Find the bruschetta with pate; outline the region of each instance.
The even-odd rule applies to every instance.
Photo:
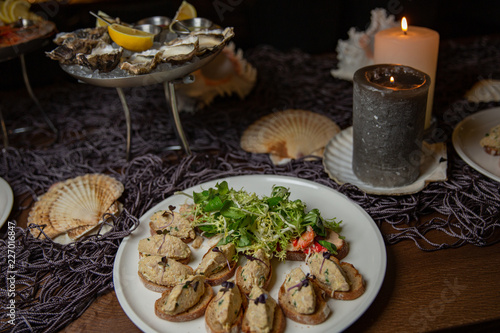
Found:
[[[212,287],[205,282],[205,277],[200,275],[194,275],[181,284],[179,284],[170,290],[165,291],[159,299],[155,303],[155,314],[160,318],[174,322],[180,322],[191,321],[204,315],[207,307],[214,294]]]
[[[181,263],[173,259],[156,255],[143,256],[139,261],[138,268],[138,274],[141,281],[147,289],[157,292],[163,292],[172,289],[175,285],[180,284],[187,280],[193,273],[193,269],[189,266]]]
[[[195,270],[195,274],[204,275],[206,278],[206,282],[212,286],[220,285],[223,282],[233,277],[237,267],[238,259],[235,247],[233,243],[227,243],[229,244],[212,247],[206,252],[201,261]]]
[[[278,301],[286,317],[296,322],[308,325],[316,325],[325,321],[328,317],[331,311],[324,296],[324,292],[311,281],[312,277],[304,273],[300,267],[295,267],[285,278],[285,280],[281,286],[278,293]]]
[[[263,289],[267,289],[270,283],[272,274],[272,268],[270,260],[267,254],[261,249],[259,249],[251,255],[245,255],[247,260],[244,266],[239,266],[236,271],[236,283],[247,296],[255,285]]]
[[[281,308],[273,298],[269,294],[266,290],[258,286],[254,286],[249,293],[248,305],[244,315],[242,326],[242,332],[247,333],[283,333],[286,327],[286,319]]]
[[[171,259],[174,259],[184,264],[189,263],[191,256],[191,251],[188,245],[178,238],[167,234],[167,233],[160,232],[160,233],[141,239],[138,244],[139,257],[141,258],[145,256],[154,255],[164,256]]]
[[[306,262],[309,268],[311,274],[315,276],[314,283],[320,287],[331,298],[342,300],[352,300],[361,296],[365,290],[365,282],[362,276],[352,264],[345,262],[340,262],[337,258],[330,256],[328,252],[316,253],[309,256]]]
[[[234,282],[226,281],[221,284],[221,287],[216,295],[212,299],[207,307],[205,315],[205,324],[206,328],[209,333],[235,333],[240,332],[244,311],[247,301],[245,296]]]
[[[187,210],[188,205],[183,205],[178,213],[175,210],[176,206],[169,206],[169,210],[159,210],[152,215],[149,223],[151,235],[154,235],[160,232],[166,231],[169,235],[177,237],[186,243],[192,242],[197,236],[190,220],[187,219],[183,213]]]

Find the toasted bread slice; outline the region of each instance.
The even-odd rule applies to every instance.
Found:
[[[324,291],[317,286],[316,284],[312,284],[316,295],[316,302],[317,302],[315,311],[311,314],[303,314],[296,312],[294,308],[285,300],[285,295],[286,291],[284,282],[279,289],[278,298],[278,302],[286,317],[296,322],[308,325],[316,325],[321,323],[325,321],[328,317],[331,312],[326,299]]]
[[[242,302],[238,313],[230,328],[226,330],[216,319],[215,312],[216,306],[217,308],[218,297],[213,297],[207,307],[205,315],[205,325],[207,332],[212,333],[235,333],[240,332],[244,314],[244,310],[247,305],[247,300],[245,296],[239,287],[235,284],[234,288],[238,288],[241,296]]]
[[[243,282],[243,278],[241,274],[243,267],[239,266],[236,271],[235,276],[236,283],[240,288],[244,294],[248,295],[250,293],[251,289],[252,288],[247,288],[245,287]],[[272,266],[270,263],[269,268],[269,272],[265,280],[263,285],[260,287],[266,290],[268,290],[272,275]]]
[[[355,299],[359,297],[364,293],[365,289],[365,282],[362,276],[358,271],[352,264],[345,262],[341,262],[340,266],[345,273],[350,287],[350,291],[334,291],[327,285],[323,283],[317,279],[313,281],[316,285],[324,291],[329,297],[340,300],[351,300]]]
[[[285,331],[286,325],[286,318],[280,305],[276,302],[276,306],[274,311],[273,326],[270,332],[271,333],[282,333]],[[241,329],[243,333],[258,333],[260,332],[253,331],[249,325],[247,318],[244,316]]]
[[[286,260],[295,261],[305,261],[307,255],[305,252],[301,251],[287,251],[286,256]],[[340,260],[341,260],[346,257],[349,252],[349,247],[348,243],[344,240],[342,240],[341,245],[337,247],[337,254],[333,256],[335,257]]]
[[[237,261],[233,261],[231,262],[230,263],[230,267],[226,267],[222,270],[206,278],[206,282],[210,285],[212,286],[216,286],[221,284],[234,276],[236,270],[238,266]]]
[[[186,311],[175,315],[171,315],[167,314],[161,310],[161,304],[165,301],[169,294],[170,294],[171,290],[167,290],[163,292],[161,297],[155,302],[155,314],[160,318],[168,321],[177,322],[184,322],[193,320],[198,318],[204,315],[207,307],[214,295],[212,287],[205,282],[205,292],[197,304]]]

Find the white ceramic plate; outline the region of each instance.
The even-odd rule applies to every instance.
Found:
[[[14,198],[12,190],[10,186],[4,179],[0,177],[0,229],[6,221],[7,220],[12,208],[13,204],[13,200]]]
[[[208,182],[184,191],[190,194],[212,187],[218,182],[227,180],[230,187],[256,193],[260,195],[269,195],[273,185],[283,185],[291,190],[291,199],[302,199],[307,205],[308,209],[318,208],[325,218],[336,217],[343,221],[343,234],[349,243],[350,251],[344,261],[352,263],[366,279],[366,292],[358,299],[350,301],[329,300],[329,305],[333,312],[327,321],[317,326],[302,325],[287,319],[286,332],[338,332],[347,328],[365,312],[377,295],[384,279],[386,267],[386,252],[384,242],[377,226],[365,211],[345,196],[328,187],[313,182],[290,177],[267,175],[250,175],[233,177]],[[187,201],[185,195],[175,195],[159,203],[140,218],[141,223],[136,231],[124,239],[118,250],[114,266],[114,284],[117,297],[121,306],[130,319],[144,332],[205,332],[205,325],[203,317],[193,321],[184,323],[169,322],[156,317],[154,313],[154,303],[161,295],[145,288],[138,278],[137,270],[139,258],[137,248],[139,240],[149,236],[149,220],[152,214],[161,209],[168,209],[169,205],[179,206]],[[306,273],[308,269],[303,262],[280,262],[273,259],[273,276],[270,293],[277,300],[278,290],[288,272],[294,267],[301,265]],[[193,250],[193,258],[189,264],[195,268],[210,245],[206,239],[200,250]]]
[[[376,187],[366,183],[357,178],[352,169],[353,139],[353,128],[349,127],[333,137],[325,148],[323,163],[326,173],[340,185],[347,183],[355,185],[366,193],[381,195],[402,195],[416,193],[423,189],[428,183],[432,182],[443,181],[447,179],[447,160],[446,145],[442,143],[428,144],[424,143],[422,153],[420,171],[420,175],[414,183],[404,186],[387,188],[383,187]]]
[[[494,156],[486,153],[480,145],[480,141],[489,130],[500,123],[500,108],[492,108],[472,114],[464,119],[455,127],[452,139],[454,147],[457,152],[462,159],[473,168],[484,175],[496,181],[500,182],[500,156]]]

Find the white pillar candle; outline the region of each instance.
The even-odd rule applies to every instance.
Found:
[[[406,18],[403,18],[402,27],[396,27],[380,31],[375,35],[374,48],[374,64],[398,64],[410,66],[424,72],[430,76],[431,80],[431,84],[428,97],[425,121],[425,129],[430,126],[432,115],[432,110],[439,47],[439,34],[435,31],[427,28],[414,26],[406,26]],[[405,24],[407,29],[405,31]]]

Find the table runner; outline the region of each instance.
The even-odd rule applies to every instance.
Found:
[[[24,209],[55,182],[86,173],[97,172],[108,173],[122,181],[125,187],[122,199],[125,211],[116,218],[108,218],[106,222],[114,228],[107,235],[90,237],[87,241],[65,246],[32,238],[27,230],[16,228],[16,283],[19,289],[16,301],[16,332],[41,331],[56,331],[82,314],[97,296],[113,288],[112,277],[113,260],[121,240],[137,226],[139,217],[154,205],[177,191],[210,180],[228,176],[259,173],[286,175],[311,180],[338,190],[362,206],[380,227],[388,244],[410,239],[422,250],[431,251],[470,244],[481,246],[499,243],[498,230],[500,223],[500,203],[499,184],[475,171],[459,158],[451,144],[451,134],[456,124],[469,114],[499,105],[495,103],[472,104],[464,100],[463,95],[478,79],[499,77],[500,38],[485,37],[467,42],[452,41],[441,44],[434,112],[438,124],[432,140],[448,142],[448,181],[431,184],[417,194],[392,197],[368,195],[349,184],[340,186],[328,177],[323,168],[320,158],[296,160],[281,166],[274,166],[266,155],[245,153],[239,146],[239,138],[246,127],[265,114],[290,108],[305,109],[327,115],[343,128],[351,126],[352,108],[352,83],[332,78],[329,71],[336,66],[335,54],[312,55],[296,50],[283,52],[266,45],[246,51],[246,58],[258,69],[258,81],[253,92],[243,101],[236,97],[220,97],[208,107],[195,113],[181,113],[181,119],[193,151],[191,156],[164,148],[178,144],[161,85],[125,89],[132,117],[132,160],[125,161],[125,119],[115,90],[79,84],[65,78],[48,86],[37,88],[35,92],[60,132],[57,142],[40,147],[22,141],[22,136],[11,138],[17,148],[10,147],[0,152],[0,176],[9,182],[17,196],[21,196],[20,210]],[[15,97],[23,92],[0,92],[2,108],[9,111],[6,118],[8,128],[31,125],[37,129],[31,135],[52,136],[31,101]],[[6,258],[2,256],[0,278],[5,282],[8,276]],[[0,329],[11,329],[6,313],[1,313]],[[7,235],[1,235],[0,252],[6,253],[8,245]],[[8,299],[6,285],[0,287],[2,307]],[[435,233],[448,236],[449,241],[434,241]],[[435,216],[422,222],[421,218],[430,215]]]

